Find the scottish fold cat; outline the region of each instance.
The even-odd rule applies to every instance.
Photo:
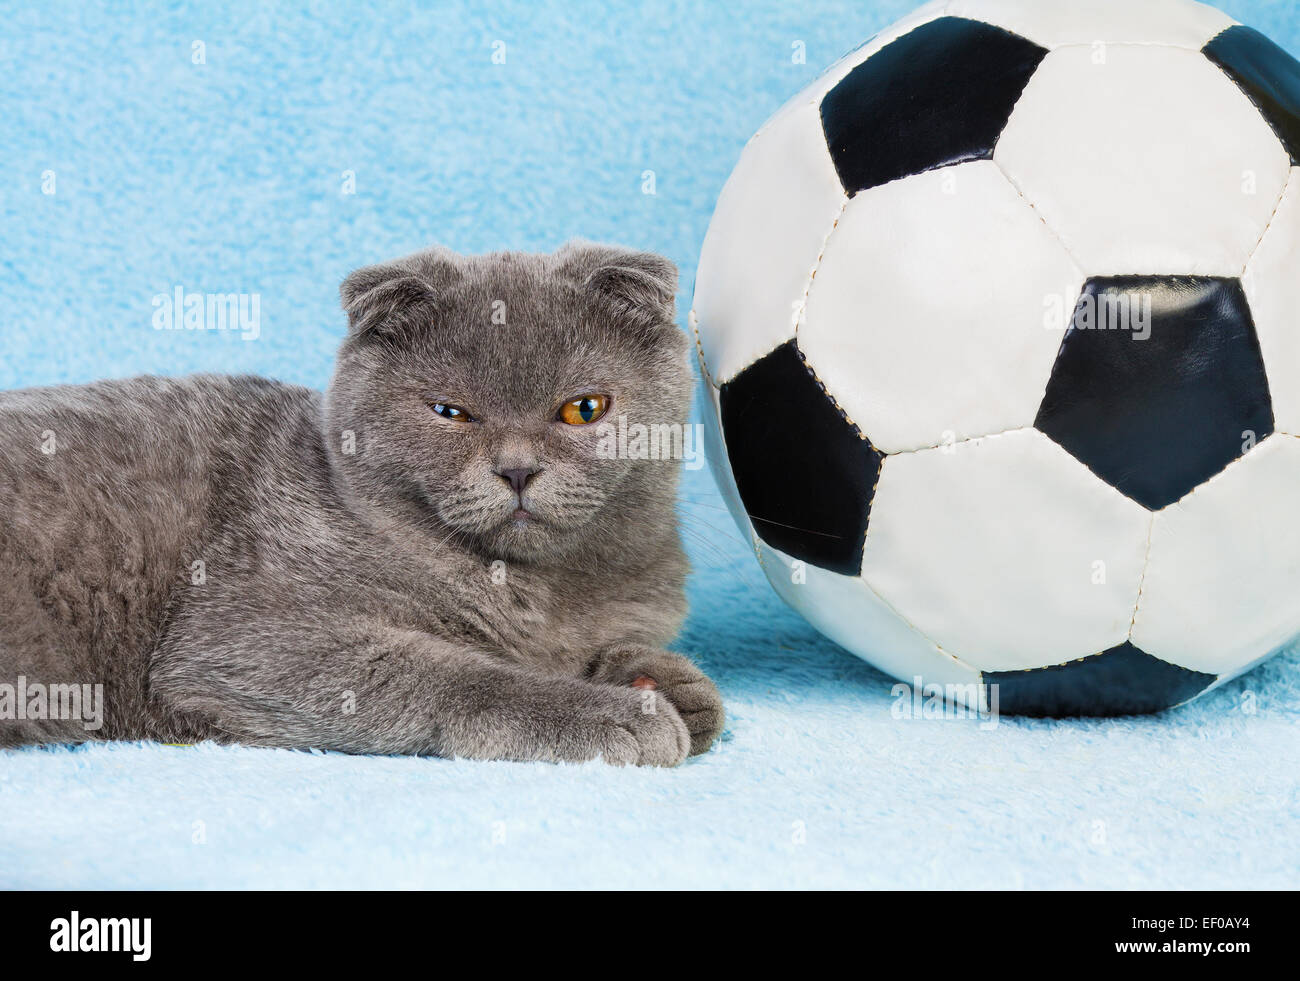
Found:
[[[686,563],[674,514],[679,462],[598,452],[612,420],[670,427],[685,424],[690,386],[685,337],[674,323],[675,267],[656,255],[575,242],[550,255],[506,253],[466,258],[438,248],[354,272],[341,287],[349,328],[325,394],[256,377],[145,378],[0,393],[0,745],[94,739],[217,740],[371,753],[672,766],[710,746],[724,723],[719,691],[688,659],[665,649],[684,618]],[[95,727],[73,694],[101,690],[101,722]],[[31,692],[45,691],[43,712]]]

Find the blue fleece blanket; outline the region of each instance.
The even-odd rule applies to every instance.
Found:
[[[712,205],[743,143],[776,106],[829,62],[907,10],[908,0],[715,3],[537,2],[309,5],[283,10],[256,0],[219,5],[25,4],[0,12],[0,214],[0,388],[143,373],[252,372],[323,387],[343,328],[336,284],[353,267],[440,242],[460,250],[549,249],[575,235],[657,249],[681,262],[685,297]],[[722,741],[676,771],[376,758],[210,746],[104,745],[0,753],[0,886],[199,887],[1237,887],[1295,886],[1300,862],[1300,656],[1287,653],[1192,706],[1157,718],[1077,722],[902,719],[888,679],[824,640],[775,599],[725,512],[707,470],[687,474],[683,507],[693,560],[692,614],[680,642],[720,683],[730,716]],[[245,340],[238,331],[155,330],[155,296],[185,291],[258,294],[261,330]],[[1300,12],[1288,0],[1233,0],[1227,9],[1300,53]]]

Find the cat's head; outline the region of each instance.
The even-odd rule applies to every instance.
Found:
[[[657,254],[573,242],[549,256],[507,252],[467,258],[439,248],[353,272],[340,288],[350,326],[326,401],[334,459],[354,493],[392,515],[417,522],[432,533],[494,557],[535,562],[589,557],[637,547],[637,537],[671,530],[679,465],[672,459],[634,459],[619,447],[618,426],[684,426],[691,394],[686,339],[673,320],[677,269]]]

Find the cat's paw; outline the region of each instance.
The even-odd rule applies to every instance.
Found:
[[[725,720],[725,713],[720,693],[711,680],[690,661],[679,654],[646,646],[629,644],[618,646],[605,653],[597,663],[592,680],[654,692],[666,698],[678,712],[690,735],[690,756],[705,752],[721,733]]]
[[[671,767],[680,764],[691,750],[691,737],[686,724],[671,702],[655,691],[618,692],[614,704],[600,719],[594,735],[595,752],[609,764]]]

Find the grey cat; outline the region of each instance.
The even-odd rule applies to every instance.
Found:
[[[253,377],[146,378],[0,393],[0,716],[0,745],[94,739],[216,740],[366,753],[672,765],[711,746],[725,718],[717,688],[685,657],[665,650],[684,618],[686,565],[675,518],[678,464],[598,454],[598,419],[682,426],[690,393],[685,336],[674,324],[675,267],[661,256],[575,242],[550,255],[507,253],[465,258],[439,248],[354,272],[340,288],[350,327],[326,394]],[[91,732],[81,718],[43,719],[15,694],[20,686],[103,685],[102,725]]]

